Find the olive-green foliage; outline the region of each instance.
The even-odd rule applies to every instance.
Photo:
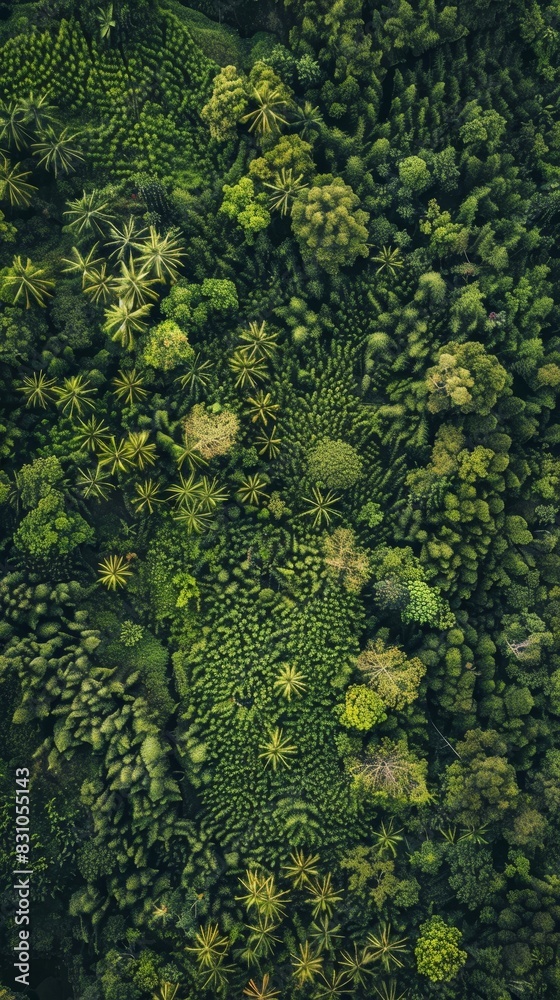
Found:
[[[359,207],[359,199],[351,187],[339,177],[333,179],[331,175],[317,175],[312,186],[302,192],[295,201],[292,211],[292,224],[294,233],[299,243],[304,260],[312,270],[317,264],[329,274],[336,274],[341,267],[353,264],[358,256],[367,257],[369,253],[366,245],[368,213]]]
[[[166,320],[150,330],[143,347],[142,354],[142,359],[145,364],[159,371],[168,371],[190,360],[194,355],[193,349],[190,345],[187,337],[178,324],[172,320]]]
[[[325,439],[308,451],[307,464],[307,469],[309,477],[317,486],[338,489],[347,489],[354,485],[361,475],[362,469],[362,461],[353,446],[342,440]]]
[[[458,928],[447,925],[440,915],[436,915],[421,926],[419,938],[415,948],[415,954],[418,972],[434,982],[447,982],[455,977],[467,958],[467,953],[459,949],[462,934]]]

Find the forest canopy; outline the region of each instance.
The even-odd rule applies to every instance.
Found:
[[[550,0],[190,0],[39,0],[0,4],[0,806],[2,878],[0,1000],[372,1000],[504,1000],[560,998],[560,298],[560,2]],[[15,871],[30,871],[29,909],[19,913]]]

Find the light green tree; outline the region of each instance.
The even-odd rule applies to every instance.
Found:
[[[301,192],[292,206],[292,229],[299,243],[304,260],[312,266],[316,263],[328,273],[334,275],[344,266],[352,265],[358,256],[367,257],[369,253],[367,242],[368,235],[366,227],[369,215],[359,207],[359,199],[351,187],[338,177],[334,178],[330,175],[318,175],[312,186]]]
[[[415,954],[418,972],[426,977],[432,982],[448,982],[456,976],[466,961],[467,953],[459,948],[462,935],[458,928],[446,924],[440,916],[435,915],[420,926],[420,935],[415,950]]]

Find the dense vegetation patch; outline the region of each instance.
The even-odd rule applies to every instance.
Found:
[[[400,0],[200,0],[194,9],[166,0],[41,0],[0,5],[0,643],[2,876],[12,886],[15,770],[30,768],[32,890],[30,986],[14,983],[11,891],[2,910],[4,953],[0,998],[43,998],[49,975],[61,1000],[318,1000],[342,997],[423,1000],[560,998],[560,793],[560,425],[556,411],[560,377],[559,2]]]

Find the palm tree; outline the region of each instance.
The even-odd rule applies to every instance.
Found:
[[[279,409],[279,404],[272,403],[272,397],[270,392],[264,393],[261,389],[252,397],[248,397],[247,402],[249,405],[247,409],[251,417],[252,422],[261,421],[266,427],[269,416],[272,420],[276,420],[276,413]]]
[[[378,854],[382,856],[389,853],[393,858],[396,857],[398,843],[404,839],[400,836],[402,829],[394,831],[394,821],[392,817],[387,828],[382,820],[381,824],[381,828],[379,832],[374,832],[373,835]]]
[[[279,124],[287,125],[288,121],[279,112],[287,107],[287,102],[278,88],[273,90],[266,83],[261,89],[253,88],[253,98],[257,106],[256,109],[243,116],[242,123],[250,122],[249,132],[255,132],[263,136],[279,131]]]
[[[63,214],[72,217],[69,226],[80,234],[86,231],[90,231],[95,235],[103,235],[105,226],[112,222],[113,216],[107,212],[110,203],[104,200],[98,191],[95,189],[88,194],[84,191],[82,197],[68,202],[68,208]]]
[[[152,286],[157,283],[157,279],[148,278],[149,270],[141,267],[138,271],[135,260],[130,255],[128,266],[124,260],[120,260],[121,275],[115,279],[114,288],[120,302],[134,308],[145,305],[149,301],[156,301],[158,297]]]
[[[317,974],[321,972],[322,966],[322,960],[321,956],[312,952],[307,940],[303,944],[299,943],[299,955],[291,955],[295,979],[296,978],[300,986],[307,982],[313,982]]]
[[[393,965],[398,968],[402,968],[405,963],[399,958],[400,953],[408,952],[407,946],[408,937],[399,938],[391,937],[391,925],[385,922],[380,925],[380,928],[377,934],[369,933],[367,937],[367,949],[373,961],[380,961],[386,971],[390,972]]]
[[[236,900],[244,903],[247,910],[249,911],[253,908],[259,909],[263,899],[264,888],[266,881],[266,877],[248,868],[245,873],[245,879],[239,878],[238,880],[241,886],[247,890],[246,896],[235,896]]]
[[[382,1000],[403,1000],[407,995],[407,991],[400,993],[397,997],[397,983],[393,980],[389,980],[388,983],[384,982],[381,985],[381,989],[379,989],[374,984],[374,989],[377,995]]]
[[[337,932],[341,929],[340,925],[332,926],[328,915],[323,915],[319,922],[313,922],[309,931],[309,938],[315,941],[317,948],[319,952],[326,951],[332,952],[333,948],[333,943],[337,940],[342,940],[343,936]]]
[[[208,461],[202,456],[198,450],[197,443],[192,438],[185,434],[184,444],[178,456],[177,461],[178,468],[181,469],[185,460],[192,471],[197,468],[208,464]]]
[[[290,744],[288,739],[283,737],[283,730],[279,726],[269,733],[269,741],[258,746],[263,752],[259,754],[259,758],[266,759],[265,768],[270,764],[275,772],[279,764],[285,767],[290,767],[290,762],[289,757],[297,752],[297,748],[292,744]]]
[[[112,334],[113,341],[120,341],[122,347],[132,351],[134,344],[134,334],[143,332],[148,328],[144,318],[149,314],[152,305],[145,305],[135,308],[123,301],[105,310],[106,321],[103,328],[105,332]]]
[[[280,450],[281,438],[278,437],[275,430],[272,430],[269,435],[262,433],[256,437],[256,443],[260,446],[258,450],[259,455],[266,455],[271,459],[278,457]]]
[[[277,679],[274,683],[274,687],[278,689],[284,698],[290,702],[292,695],[301,696],[307,688],[305,682],[305,675],[299,672],[295,666],[288,664],[284,664],[280,671]]]
[[[56,385],[56,380],[47,378],[42,369],[38,372],[34,372],[32,376],[23,376],[23,386],[18,388],[18,391],[24,393],[26,397],[26,407],[40,406],[45,409],[48,402],[55,399],[55,391],[53,387]]]
[[[270,189],[272,193],[269,197],[269,202],[271,209],[280,211],[281,216],[286,216],[291,209],[293,202],[300,192],[309,186],[302,182],[304,176],[301,174],[294,178],[292,168],[282,168],[280,172],[276,174],[273,183],[264,182],[264,186]]]
[[[293,864],[283,866],[283,869],[286,873],[286,877],[290,878],[294,883],[294,887],[299,888],[308,882],[311,876],[318,876],[318,870],[315,866],[319,859],[319,855],[305,855],[301,849],[298,849],[289,856]]]
[[[160,982],[159,994],[154,994],[152,1000],[176,1000],[176,997],[179,990],[179,985],[166,981]]]
[[[196,480],[193,471],[186,480],[181,473],[179,484],[174,484],[167,488],[167,492],[170,493],[175,505],[181,507],[185,502],[196,501],[200,500],[201,488],[200,481]]]
[[[303,512],[300,516],[309,516],[314,518],[313,523],[313,527],[320,526],[323,522],[328,525],[331,522],[332,516],[338,516],[338,512],[334,508],[335,504],[341,499],[330,490],[325,496],[317,487],[313,487],[313,498],[303,497],[303,501],[309,505],[308,509]]]
[[[78,248],[74,246],[71,251],[72,258],[62,258],[62,261],[69,266],[63,269],[65,273],[77,273],[81,275],[82,279],[82,288],[91,274],[96,274],[96,266],[102,263],[103,259],[99,257],[95,257],[99,245],[97,242],[84,257]]]
[[[211,968],[218,962],[223,959],[227,951],[229,944],[228,938],[221,936],[219,932],[219,928],[217,923],[209,923],[206,927],[200,926],[195,938],[195,946],[187,946],[186,950],[194,953],[198,964],[203,968]]]
[[[101,456],[99,460],[100,466],[110,465],[110,470],[113,475],[120,471],[125,472],[129,470],[132,464],[130,457],[130,451],[128,445],[128,441],[124,440],[117,442],[113,435],[108,443],[100,442],[100,450]]]
[[[467,841],[479,845],[488,844],[487,836],[489,828],[489,824],[483,824],[480,826],[470,825],[462,830],[461,834],[458,839],[460,841]]]
[[[240,335],[240,339],[249,344],[249,347],[244,349],[251,358],[258,357],[267,358],[271,358],[277,349],[278,332],[267,330],[266,321],[262,321],[259,325],[256,321],[250,321],[247,329],[243,330]]]
[[[101,443],[108,439],[109,435],[109,428],[92,415],[87,421],[78,420],[78,430],[76,433],[76,439],[81,450],[90,450],[94,452],[98,449]]]
[[[84,157],[74,143],[79,133],[68,134],[69,130],[65,128],[58,133],[49,125],[43,131],[38,142],[33,143],[31,147],[33,155],[38,157],[38,166],[43,166],[48,171],[52,171],[56,179],[61,174],[67,174],[74,170],[74,164],[79,161],[83,161]]]
[[[21,298],[25,299],[26,309],[30,308],[33,302],[44,308],[46,304],[46,299],[53,296],[51,290],[54,286],[54,280],[44,277],[45,270],[33,264],[28,257],[24,265],[20,255],[13,257],[13,262],[10,269],[11,273],[1,279],[4,286],[11,290],[13,294],[13,304],[17,303]]]
[[[249,936],[248,947],[257,959],[271,954],[274,948],[274,944],[282,940],[273,933],[279,925],[272,920],[259,914],[256,925],[244,925],[252,932]]]
[[[99,563],[100,582],[110,590],[115,590],[119,587],[125,587],[127,583],[127,579],[132,575],[132,571],[127,564],[124,557],[113,555]]]
[[[186,363],[187,371],[175,380],[180,382],[182,388],[188,388],[192,390],[196,386],[204,386],[210,383],[210,377],[209,373],[213,367],[210,361],[200,361],[200,354],[196,353],[190,361]]]
[[[128,406],[139,401],[147,396],[147,392],[143,387],[144,377],[136,372],[136,367],[131,370],[127,371],[119,370],[118,375],[112,380],[115,387],[114,392],[118,399],[123,399]]]
[[[188,534],[201,534],[211,521],[211,515],[203,507],[199,500],[193,500],[182,503],[177,513],[173,514],[174,519],[185,524]]]
[[[249,869],[246,873],[246,881],[240,878],[239,882],[247,891],[247,895],[234,898],[245,903],[248,911],[254,908],[267,920],[274,921],[281,921],[286,914],[285,904],[289,901],[289,892],[285,890],[280,891],[276,888],[274,876],[265,876]]]
[[[313,1000],[335,1000],[339,997],[354,992],[354,988],[350,979],[346,978],[345,972],[332,970],[329,976],[322,972],[319,974],[323,984],[317,988],[313,994]],[[351,989],[347,989],[348,985]]]
[[[107,265],[104,261],[99,268],[90,267],[83,275],[83,290],[86,295],[90,295],[95,303],[106,302],[111,298],[115,288],[115,278],[107,272]]]
[[[260,987],[254,979],[250,980],[247,987],[243,990],[243,994],[255,1000],[275,1000],[275,998],[280,996],[280,991],[273,989],[269,989],[270,974],[264,973]]]
[[[136,483],[135,488],[137,496],[132,498],[132,502],[136,507],[140,513],[146,508],[151,515],[153,513],[155,504],[162,503],[163,499],[159,497],[160,485],[150,478],[141,483]]]
[[[339,964],[345,969],[355,985],[365,986],[365,975],[371,975],[371,970],[367,967],[372,963],[372,958],[368,950],[366,949],[359,953],[356,945],[354,944],[354,952],[342,951],[339,960]]]
[[[247,386],[254,388],[259,380],[264,380],[267,374],[265,362],[262,357],[254,357],[249,353],[251,349],[243,348],[239,348],[234,353],[229,362],[229,366],[237,377],[235,383],[235,388],[243,388]]]
[[[135,241],[140,238],[144,237],[147,232],[147,228],[137,229],[137,220],[131,215],[126,223],[124,223],[121,229],[112,224],[110,228],[110,236],[113,238],[104,242],[107,247],[115,246],[115,249],[110,253],[109,258],[115,257],[119,260],[123,260],[128,253],[129,257],[134,249],[138,248]]]
[[[297,106],[293,113],[293,125],[299,132],[302,139],[306,140],[313,137],[314,134],[321,131],[324,122],[318,106],[313,107],[310,101],[305,101],[303,107]]]
[[[8,198],[12,207],[21,207],[26,208],[30,205],[33,193],[39,188],[29,183],[26,179],[31,176],[31,172],[20,170],[21,164],[12,165],[11,163],[5,156],[1,155],[0,160],[0,198],[4,199]]]
[[[48,103],[48,92],[38,97],[34,96],[33,92],[30,92],[27,98],[20,99],[19,103],[25,114],[27,123],[28,121],[36,133],[42,132],[50,124],[56,121],[56,110],[55,106]]]
[[[176,280],[182,257],[186,255],[179,238],[178,230],[171,230],[163,236],[158,233],[155,227],[150,226],[148,237],[137,243],[133,244],[134,248],[139,251],[139,262],[161,282]]]
[[[0,139],[6,138],[10,146],[14,147],[19,151],[25,149],[28,145],[32,137],[29,127],[29,116],[28,111],[23,103],[17,100],[6,101],[0,102]]]
[[[371,259],[380,265],[377,269],[376,273],[380,273],[384,270],[387,269],[391,276],[395,276],[398,269],[404,267],[404,262],[402,258],[400,249],[383,246],[378,255]]]
[[[209,512],[213,510],[218,504],[226,501],[229,496],[228,492],[223,489],[219,486],[215,477],[210,481],[207,476],[203,476],[200,481],[199,486],[199,493],[201,504]]]
[[[98,499],[108,500],[108,495],[107,491],[114,488],[108,477],[104,474],[100,465],[97,465],[94,470],[79,470],[78,486],[86,498],[92,496]]]
[[[89,397],[95,393],[94,389],[89,388],[90,382],[81,375],[64,378],[63,385],[55,390],[58,396],[56,405],[61,407],[63,414],[73,417],[76,411],[80,416],[83,408],[94,408],[95,404]]]
[[[116,22],[113,15],[113,5],[111,2],[105,9],[100,7],[96,16],[100,26],[99,29],[100,37],[102,41],[110,41],[112,29],[116,27]]]
[[[129,432],[128,438],[126,442],[126,446],[130,462],[138,467],[142,470],[149,465],[154,465],[156,460],[156,445],[153,443],[149,443],[149,432],[145,430],[137,432]]]
[[[322,880],[316,879],[315,882],[309,881],[308,887],[310,895],[305,901],[313,905],[312,914],[315,919],[321,914],[325,914],[330,918],[335,905],[344,897],[337,895],[332,886],[332,877],[329,872]]]
[[[257,507],[262,498],[269,497],[265,489],[266,481],[259,473],[246,477],[236,494],[243,503],[249,503]]]

